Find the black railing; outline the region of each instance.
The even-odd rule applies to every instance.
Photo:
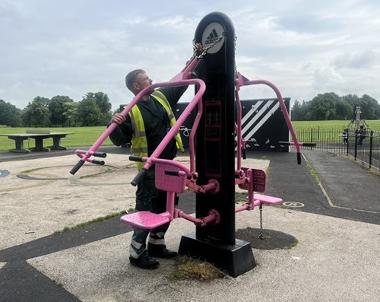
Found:
[[[316,143],[315,149],[326,151],[338,154],[343,154],[348,156],[352,156],[355,160],[359,161],[370,168],[375,168],[380,170],[380,131],[347,131],[337,128],[326,129],[317,127],[313,128],[301,128],[297,129],[297,135],[300,142],[312,142]]]

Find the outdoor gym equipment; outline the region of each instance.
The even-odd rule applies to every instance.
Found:
[[[255,262],[250,243],[235,238],[235,213],[260,207],[260,224],[262,228],[261,211],[264,204],[282,204],[281,198],[257,194],[266,192],[266,171],[241,167],[241,159],[244,155],[245,144],[241,134],[241,108],[239,91],[242,86],[263,84],[272,88],[276,95],[297,151],[297,163],[301,163],[300,146],[280,92],[272,83],[262,80],[250,81],[235,70],[235,35],[233,26],[229,18],[221,13],[211,13],[203,18],[196,29],[194,41],[194,54],[182,71],[168,82],[151,85],[136,95],[120,114],[126,116],[131,109],[144,95],[152,93],[155,88],[172,86],[195,85],[196,92],[194,97],[184,110],[174,125],[153,153],[148,157],[130,156],[130,160],[144,162],[144,167],[130,183],[137,186],[148,169],[155,167],[155,184],[157,189],[167,192],[166,212],[158,214],[147,211],[142,211],[122,216],[120,220],[134,228],[153,229],[176,218],[184,218],[196,224],[196,233],[181,237],[179,253],[201,258],[215,264],[233,276],[237,276],[255,267]],[[189,139],[190,168],[175,160],[160,159],[161,154],[168,142],[172,140],[190,114],[196,107],[197,112]],[[113,122],[88,151],[76,150],[80,160],[70,173],[75,174],[86,161],[98,164],[105,164],[91,158],[98,156],[105,157],[105,154],[95,151],[118,125]],[[196,193],[196,217],[185,213],[175,206],[175,195],[183,193],[186,188]],[[247,202],[235,209],[235,185],[248,191]],[[235,146],[237,158],[235,167]],[[235,105],[237,114],[235,118]]]
[[[348,145],[349,139],[349,137],[355,137],[355,146],[360,145],[362,145],[363,140],[367,137],[370,132],[369,126],[368,125],[365,120],[361,118],[361,111],[360,106],[356,106],[355,109],[354,116],[353,118],[343,131],[342,134],[343,139],[343,143]]]
[[[346,129],[352,130],[352,132],[358,131],[362,128],[369,129],[369,127],[365,120],[361,118],[361,114],[362,112],[360,106],[356,106],[355,109],[354,115],[352,119],[346,127]]]

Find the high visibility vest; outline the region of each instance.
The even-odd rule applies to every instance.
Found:
[[[132,145],[132,153],[137,156],[144,157],[148,156],[148,147],[143,118],[140,110],[137,105],[134,105],[129,113],[131,120],[133,131],[133,137],[131,141]],[[171,127],[177,122],[171,108],[170,104],[163,93],[157,90],[150,95],[161,104],[165,110],[169,119]],[[175,136],[177,149],[183,152],[184,150],[182,140],[179,132]],[[139,171],[143,168],[144,164],[143,162],[135,162]]]

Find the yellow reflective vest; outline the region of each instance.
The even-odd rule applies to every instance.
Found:
[[[137,105],[134,105],[129,113],[133,130],[133,137],[131,141],[132,145],[132,154],[137,156],[144,157],[148,156],[148,149],[144,123],[141,112]],[[158,90],[156,90],[150,95],[162,105],[166,112],[170,122],[171,128],[176,122],[176,120],[172,110],[170,104],[167,100],[164,94]],[[175,137],[177,149],[181,151],[184,151],[183,145],[180,133],[176,133]],[[136,162],[138,170],[142,170],[144,163],[140,162]]]

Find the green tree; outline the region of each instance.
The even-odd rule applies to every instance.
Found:
[[[301,105],[298,100],[296,100],[291,110],[291,114],[292,120],[299,121],[297,120],[302,120],[302,109]]]
[[[80,126],[93,126],[100,125],[101,123],[102,114],[95,100],[91,98],[84,98],[83,100],[79,102],[77,112],[77,119],[79,123]]]
[[[353,115],[353,109],[351,105],[347,102],[345,100],[341,99],[340,101],[336,103],[336,115],[335,119],[342,120],[351,120],[351,119]]]
[[[100,110],[104,113],[110,112],[112,106],[111,105],[108,95],[102,92],[98,92],[94,94],[94,95],[96,102]]]
[[[343,96],[343,100],[344,100],[349,103],[352,109],[353,115],[352,113],[351,119],[355,119],[355,108],[360,105],[361,114],[361,118],[364,119],[379,119],[380,117],[380,106],[376,99],[373,98],[368,95],[364,94],[361,98],[356,95],[349,95]]]
[[[342,99],[350,104],[352,107],[353,108],[360,105],[360,99],[357,95],[353,94],[348,94],[350,95],[343,96]]]
[[[334,93],[325,93],[323,94],[319,94],[311,100],[310,105],[311,116],[311,120],[331,120],[336,118],[336,105],[339,101],[340,100],[339,96]]]
[[[376,113],[379,106],[378,102],[373,98],[368,95],[364,94],[361,98],[360,103],[360,105],[362,113],[362,118],[371,120],[377,118]]]
[[[50,101],[48,106],[49,112],[49,117],[51,125],[56,126],[66,126],[67,124],[67,118],[69,115],[64,112],[68,109],[70,109],[73,107],[67,106],[66,107],[66,103],[75,103],[72,99],[67,96],[54,96]]]
[[[79,120],[81,125],[85,126],[94,125],[105,125],[110,120],[112,115],[111,110],[111,104],[107,95],[101,92],[94,93],[88,92],[78,106],[78,112],[77,116]]]
[[[344,120],[350,120],[355,119],[355,110],[358,105],[362,111],[361,118],[364,119],[380,119],[380,105],[376,100],[368,95],[364,95],[361,97],[356,96],[358,95],[351,94],[341,97],[332,92],[330,93],[319,94],[310,101],[300,104],[297,100],[292,109],[292,120],[329,120],[333,119]]]
[[[66,102],[63,104],[64,110],[64,112],[63,113],[65,122],[64,126],[69,127],[77,126],[77,117],[78,105],[80,105],[76,102]]]
[[[5,125],[13,127],[21,126],[22,125],[21,114],[21,110],[17,108],[13,105],[0,99],[0,125]]]
[[[34,98],[32,102],[28,103],[28,105],[24,109],[22,115],[23,125],[30,127],[45,127],[50,125],[49,116],[49,111],[48,106],[50,101],[48,98],[40,97],[39,96]]]

